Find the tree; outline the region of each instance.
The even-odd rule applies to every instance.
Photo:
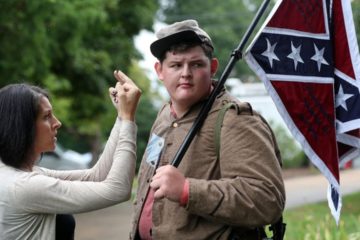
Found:
[[[138,128],[137,155],[137,170],[139,168],[142,156],[146,148],[149,137],[150,130],[154,121],[155,121],[157,114],[157,110],[153,103],[153,99],[160,99],[160,96],[156,93],[152,92],[151,89],[150,82],[147,77],[144,70],[140,68],[137,64],[133,64],[129,70],[129,74],[135,79],[139,87],[142,89],[143,93],[139,103],[136,115],[136,120]]]
[[[63,123],[62,133],[59,138],[64,145],[69,147],[68,143],[78,150],[88,149],[90,145],[95,157],[101,149],[101,140],[104,133],[108,131],[113,121],[107,121],[107,115],[115,110],[109,108],[108,87],[114,85],[115,81],[112,75],[113,70],[120,69],[127,73],[133,65],[133,60],[139,59],[140,55],[136,50],[132,39],[142,29],[150,29],[153,24],[154,13],[159,5],[156,0],[51,0],[36,1],[18,0],[5,0],[0,2],[0,87],[10,83],[25,81],[45,87],[52,93],[54,109]],[[150,91],[146,87],[143,92]]]
[[[352,8],[354,21],[356,33],[357,35],[358,45],[360,42],[360,2],[358,1],[352,1]]]
[[[289,168],[308,167],[309,165],[309,161],[305,154],[302,150],[299,144],[297,144],[293,137],[289,134],[289,133],[282,125],[274,123],[275,122],[270,122],[270,126],[271,125],[276,137],[277,141],[281,154],[283,168]]]

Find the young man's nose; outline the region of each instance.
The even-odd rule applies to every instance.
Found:
[[[182,69],[182,77],[186,77],[191,76],[192,72],[191,74],[191,70],[190,66],[185,64]]]

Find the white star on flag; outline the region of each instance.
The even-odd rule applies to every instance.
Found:
[[[321,64],[329,65],[327,61],[323,58],[325,48],[322,48],[320,51],[317,47],[315,43],[314,46],[315,50],[315,54],[311,59],[317,62],[319,73],[321,69]]]
[[[346,100],[347,100],[353,96],[353,94],[345,94],[341,85],[340,84],[339,90],[336,96],[336,102],[335,107],[337,108],[339,106],[343,107],[347,112],[348,108],[347,110]]]
[[[294,63],[295,70],[297,70],[297,66],[298,62],[303,63],[304,63],[304,62],[300,55],[301,48],[301,44],[300,46],[296,48],[293,44],[293,42],[291,42],[291,48],[292,52],[287,56],[288,58],[293,59]]]
[[[267,50],[260,55],[262,55],[268,58],[269,62],[270,62],[270,66],[273,67],[273,60],[281,61],[279,59],[274,52],[275,48],[277,44],[276,42],[274,45],[271,45],[270,41],[267,39],[266,38],[267,44]]]

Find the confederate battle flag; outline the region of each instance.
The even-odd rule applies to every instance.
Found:
[[[345,162],[359,155],[360,141],[360,58],[353,20],[350,0],[309,0],[305,1],[293,0],[278,1],[262,28],[253,41],[246,53],[245,58],[249,65],[264,83],[278,110],[293,135],[302,146],[304,151],[312,162],[325,176],[329,183],[328,200],[331,211],[337,223],[339,221],[341,206],[339,167]]]

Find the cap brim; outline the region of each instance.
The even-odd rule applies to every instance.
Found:
[[[185,30],[168,36],[155,41],[150,46],[151,53],[157,58],[159,59],[163,54],[166,51],[173,45],[179,43],[185,42],[194,43],[201,43],[204,41],[193,31],[189,30]]]

